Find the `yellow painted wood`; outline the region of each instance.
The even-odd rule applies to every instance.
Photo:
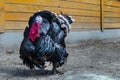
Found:
[[[24,13],[7,13],[7,11],[5,14],[5,18],[3,19],[11,21],[10,20],[14,21],[12,20],[16,21],[14,20],[21,21],[28,21],[30,16],[32,16],[32,14]]]
[[[11,3],[16,3],[29,4],[27,3],[32,4],[38,4],[42,2],[43,1],[45,1],[45,4],[47,1],[48,5],[50,3],[51,5],[52,2],[55,3],[58,1],[65,1],[63,0],[6,0],[6,2],[11,2],[9,3],[13,2]],[[90,0],[92,1],[86,0],[64,0],[66,1],[70,2],[68,1],[77,2],[85,3],[96,4],[100,4],[99,1],[100,0]],[[48,2],[49,2],[49,3],[48,4]]]
[[[23,29],[28,25],[27,22],[30,16],[35,12],[39,10],[49,10],[55,12],[59,14],[60,12],[61,11],[68,14],[73,15],[74,18],[76,22],[72,24],[72,28],[78,28],[85,29],[83,28],[89,29],[98,28],[96,29],[100,28],[100,0],[2,0],[0,1],[5,1],[5,13],[3,10],[4,16],[1,18],[0,16],[0,20],[2,19],[3,22],[0,22],[2,24],[4,24],[4,28],[8,30],[19,30]],[[102,21],[104,24],[104,28],[120,28],[119,24],[117,23],[120,23],[120,1],[112,0],[103,0],[104,5],[103,8],[102,13],[104,17],[102,20]],[[5,19],[5,24],[3,23],[4,21]],[[1,9],[1,4],[0,7]],[[0,29],[1,31],[1,26]]]
[[[10,12],[6,12],[5,16],[5,20],[17,20],[24,21],[28,21],[29,17],[33,14],[31,13],[16,13]],[[99,16],[99,12],[92,12],[88,11],[76,10],[62,9],[61,11],[65,13],[68,13],[72,15],[78,15],[89,16]],[[58,11],[56,10],[60,11],[60,10],[53,8],[45,7],[46,10],[54,11],[55,13],[55,10]],[[79,12],[79,14],[76,13]],[[91,18],[92,18],[93,17],[91,17]]]
[[[8,21],[4,21],[8,24],[5,24],[6,28],[6,30],[13,30],[11,29],[16,30],[24,30],[25,27],[29,25],[28,24],[27,22],[20,22]],[[100,24],[98,23],[75,23],[77,22],[73,23],[72,26],[71,24],[72,28],[79,28],[83,29],[88,28],[88,29],[92,28],[90,29],[95,28],[99,28]],[[9,27],[10,26],[12,27]]]
[[[99,17],[89,17],[77,16],[73,16],[73,17],[75,20],[75,22],[81,22],[79,23],[84,22],[92,22],[92,23],[96,22],[100,22],[100,21]]]
[[[107,5],[111,6],[120,7],[120,1],[110,1],[108,0],[106,4]]]
[[[104,7],[104,11],[115,12],[120,12],[120,1],[116,0],[115,1],[109,0],[104,0],[104,5],[105,3]],[[117,1],[117,2],[116,3],[116,1]]]
[[[4,9],[5,3],[4,5],[4,0],[0,0],[0,32],[3,32],[4,30]]]
[[[99,14],[100,6],[96,5],[94,5],[91,3],[88,2],[90,1],[85,0],[83,4],[83,0],[80,0],[80,3],[78,3],[79,0],[78,1],[76,0],[72,2],[68,0],[64,1],[60,0],[28,0],[30,1],[26,0],[6,0],[6,5],[5,10],[6,12],[5,17],[5,21],[9,24],[6,24],[6,29],[24,29],[25,25],[25,24],[28,20],[31,15],[38,10],[49,10],[55,12],[60,13],[61,10],[63,13],[67,13],[71,15],[79,15],[77,16],[72,16],[75,18],[76,22],[77,22],[81,23],[79,24],[83,26],[85,25],[86,27],[88,26],[92,28],[93,27],[93,23],[96,22],[97,22],[97,24],[101,21],[99,20],[100,12]],[[95,1],[96,4],[99,1]],[[18,27],[13,27],[16,26],[17,26],[18,24]],[[95,17],[92,17],[93,15]],[[86,24],[87,22],[88,24],[88,25]],[[92,26],[89,25],[92,24]],[[85,4],[88,3],[90,4]],[[93,1],[95,0],[91,0]],[[89,17],[90,15],[91,17]]]
[[[77,23],[76,22],[70,25],[73,26],[70,28],[77,28],[86,29],[84,28],[88,29],[92,28],[90,29],[96,28],[100,28],[100,23],[99,22],[97,23],[88,23],[86,22],[82,23],[84,22],[80,23],[81,22]]]
[[[34,5],[40,5],[53,6],[58,6],[59,0],[6,0],[6,3],[14,3],[21,4]]]
[[[90,11],[89,8],[86,8],[86,10],[79,9],[78,11],[78,9],[74,9],[73,7],[73,9],[65,8],[51,7],[39,6],[23,5],[19,4],[20,5],[16,4],[6,4],[5,10],[11,12],[31,12],[31,13],[35,12],[39,10],[44,10],[42,9],[53,11],[59,13],[61,12],[59,11],[62,11],[66,13],[66,12],[70,14],[71,14],[72,11],[72,15],[84,15],[82,14],[89,16],[99,16],[99,11]]]
[[[42,0],[42,3],[38,5],[52,6],[58,7],[59,5],[59,0]]]
[[[111,0],[113,1],[109,0],[105,0],[106,2],[105,1],[104,12],[104,16],[105,16],[104,20],[105,24],[104,22],[104,28],[120,28],[120,2],[118,2]]]
[[[104,29],[104,0],[100,0],[100,29],[103,33]]]
[[[64,1],[68,1],[79,2],[92,4],[100,4],[99,0],[66,0]]]
[[[105,22],[110,23],[120,23],[120,18],[113,18],[107,17],[109,18],[104,18],[104,22],[107,23]]]
[[[22,13],[6,13],[5,16],[4,20],[5,19],[7,21],[22,21],[27,22],[28,21],[30,16],[32,16],[32,14]],[[99,17],[89,17],[77,16],[73,16],[73,17],[75,20],[75,22],[100,22]]]
[[[6,25],[5,23],[5,29],[14,29],[12,30],[17,29],[18,30],[25,29],[26,26],[28,26],[28,22],[21,22],[17,21],[19,22],[15,21],[5,21]]]
[[[8,11],[22,12],[33,12],[39,10],[44,9],[44,6],[49,6],[47,5],[32,5],[18,4],[12,4],[6,3],[6,5],[5,10]],[[67,9],[67,8],[70,9],[79,9],[82,10],[80,9],[84,10],[82,9],[86,10],[90,10],[89,11],[91,10],[95,10],[99,11],[100,10],[100,6],[93,5],[80,3],[64,2],[66,1],[63,2],[63,1],[58,4],[61,4],[56,7],[57,8],[59,9],[61,7]],[[50,8],[52,7],[51,5]]]
[[[69,8],[80,9],[91,10],[95,10],[99,11],[100,10],[100,6],[98,5],[94,5],[81,3],[76,3],[78,2],[74,3],[76,2],[63,1],[59,1],[59,6],[65,8]]]
[[[106,23],[104,24],[105,28],[120,28],[120,23]]]
[[[14,4],[14,6],[8,5],[7,4],[6,11],[17,12],[29,12],[34,13],[35,12],[41,8],[41,11],[43,9],[50,10],[55,12],[60,13],[60,10],[64,12],[65,13],[66,13],[74,15],[79,15],[92,16],[99,16],[99,12],[93,11],[89,11],[85,10],[87,11],[83,10],[76,10],[72,9],[74,10],[68,9],[59,8],[61,9],[57,8],[51,7],[44,7],[42,6],[36,7],[36,9],[33,7],[28,6],[28,8],[26,5],[24,9],[24,6],[20,5],[21,6],[15,6],[18,8],[16,9]],[[105,16],[108,17],[119,17],[120,16],[119,13],[118,13],[104,12]],[[20,13],[21,15],[25,13]],[[89,13],[91,14],[88,14]],[[6,15],[7,15],[7,14],[6,13]]]
[[[43,6],[35,5],[30,5],[16,4],[6,4],[5,9],[5,11],[14,12],[20,12],[33,13],[39,10],[43,10],[44,9]]]
[[[32,4],[37,5],[38,3],[38,5],[44,0],[5,0],[6,3],[14,3],[27,4]]]
[[[100,15],[99,11],[94,11],[82,10],[69,9],[60,8],[60,9],[62,12],[67,13],[71,15],[86,16],[100,16]]]
[[[120,13],[107,12],[104,12],[104,16],[107,17],[117,17],[115,18],[120,17]]]
[[[105,6],[104,11],[117,13],[120,13],[120,7],[115,7],[109,6]]]

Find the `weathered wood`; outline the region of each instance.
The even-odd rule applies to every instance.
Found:
[[[5,0],[6,3],[14,3],[27,4],[31,4],[38,5],[44,0]]]
[[[62,8],[57,7],[53,7],[43,6],[36,6],[38,5],[34,6],[28,5],[14,4],[6,4],[6,6],[5,10],[11,12],[13,12],[22,13],[20,12],[29,13],[27,12],[31,13],[35,12],[39,10],[48,10],[53,11],[59,13],[61,12],[59,11],[64,11],[62,12],[74,15],[80,15],[93,16],[99,16],[99,11],[93,11],[88,9],[90,8],[86,8],[86,10],[84,9],[85,10],[81,9],[68,8],[60,7]]]
[[[104,21],[106,23],[120,23],[120,18],[116,18],[108,17],[106,18],[105,16]]]
[[[5,9],[5,11],[14,12],[18,12],[19,13],[23,12],[28,13],[33,13],[39,10],[43,9],[43,6],[37,5],[31,5],[17,4],[8,4],[7,2]]]
[[[44,3],[44,1],[48,4],[51,3],[49,4],[53,3],[53,4],[58,2],[56,1],[64,1],[71,2],[69,1],[74,2],[79,3],[77,2],[81,3],[85,3],[89,4],[87,3],[92,4],[100,4],[99,1],[100,0],[90,0],[92,1],[87,0],[6,0],[6,2],[14,3],[18,3],[29,4],[27,3],[32,4],[39,4],[43,1]],[[49,2],[50,3],[48,3],[48,2]]]
[[[57,7],[59,10],[59,8],[72,9],[79,9],[93,11],[91,10],[99,11],[100,10],[100,6],[96,5],[86,4],[80,3],[76,3],[63,1],[59,1],[59,4],[55,6],[50,4],[46,4],[34,5],[29,5],[21,4],[13,3],[15,4],[6,3],[6,11],[15,11],[19,12],[17,11],[22,12],[22,11],[25,12],[32,12],[36,10],[36,11],[44,8],[44,6],[53,7]]]
[[[104,0],[104,5],[105,3],[104,8],[104,26],[105,30],[107,28],[120,28],[119,24],[120,26],[119,22],[120,24],[120,2],[116,0]]]
[[[92,23],[96,22],[100,22],[100,21],[99,17],[92,17],[80,16],[74,16],[72,17],[76,20],[74,21],[79,23],[80,22],[92,22]]]
[[[63,8],[69,8],[76,9],[80,9],[84,10],[82,9],[87,10],[92,10],[99,11],[100,10],[100,6],[99,5],[95,5],[82,3],[75,2],[63,1],[59,1],[59,6]],[[84,1],[85,0],[83,0],[83,1]]]
[[[86,29],[84,28],[88,29],[86,28],[91,29],[89,28],[93,29],[91,28],[97,28],[98,29],[99,28],[100,30],[100,23],[99,22],[97,23],[98,22],[90,23],[86,22],[82,23],[84,22],[80,23],[81,22],[77,23],[74,23],[71,25],[73,29],[74,28]]]
[[[29,17],[33,14],[31,13],[16,13],[10,12],[6,12],[5,17],[4,19],[7,20],[17,20],[24,21],[28,21]],[[81,16],[75,17],[77,22],[79,22],[79,20],[84,20],[82,21],[82,22],[87,19],[86,18],[86,17],[84,18],[86,19],[83,19],[84,16],[94,16],[98,16],[99,18],[99,12],[92,12],[90,13],[89,11],[83,11],[85,12],[80,12],[79,16],[80,14]],[[67,14],[74,13],[71,15],[75,14],[73,15],[77,15],[77,11],[76,10],[72,10],[76,12],[71,12],[67,9],[62,9],[61,11],[65,12],[63,13],[69,13]],[[88,21],[91,20],[94,22],[95,19],[96,21],[95,17],[88,17]],[[52,8],[51,8],[48,10],[53,11],[56,9]],[[48,9],[47,7],[44,9]],[[89,14],[87,13],[89,12]],[[82,15],[83,17],[81,17]],[[52,10],[52,9],[53,9],[54,10]],[[91,14],[92,15],[90,15],[90,14]],[[93,19],[92,20],[92,18],[93,18]],[[97,21],[98,21],[98,20],[97,19]],[[80,21],[80,22],[81,22],[81,21]],[[86,22],[86,21],[85,21],[85,22]]]
[[[120,23],[105,23],[104,26],[106,29],[109,28],[114,28],[112,29],[116,28],[120,28]]]
[[[69,1],[82,3],[94,4],[99,5],[100,4],[99,0],[66,0],[64,1]],[[60,0],[62,1],[64,0]]]
[[[24,22],[16,21],[5,21],[6,25],[5,23],[5,29],[9,29],[13,30],[11,29],[16,30],[14,29],[18,30],[25,29],[26,26],[28,26],[28,22]]]
[[[10,21],[14,21],[12,20],[17,21],[28,21],[30,16],[32,16],[32,14],[24,13],[11,13],[13,12],[9,13],[11,12],[6,12],[4,19],[8,21],[9,20]]]
[[[119,17],[120,19],[120,13],[107,12],[104,12],[104,16],[107,17]]]
[[[40,5],[45,6],[43,5],[48,6],[54,6],[54,7],[58,6],[59,2],[59,0],[6,0],[6,3],[15,4],[19,4],[30,5],[34,5],[32,6],[36,5]]]
[[[104,29],[104,0],[100,0],[100,29],[103,33]]]
[[[120,13],[120,7],[114,7],[108,6],[104,6],[104,11],[107,12]]]
[[[10,21],[4,21],[7,23],[5,25],[7,30],[13,30],[11,29],[15,30],[19,30],[24,29],[27,25],[28,27],[28,22],[24,22]],[[82,28],[80,29],[87,28],[91,29],[90,28],[92,29],[93,28],[99,28],[100,25],[98,21],[98,24],[97,22],[93,23],[89,22],[83,22],[79,23],[81,22],[77,23],[76,22],[72,24],[72,28]],[[12,27],[9,27],[10,26]]]
[[[60,10],[65,13],[70,13],[68,14],[72,15],[85,16],[94,16],[92,17],[100,16],[100,12],[98,11],[94,11],[82,10],[69,9],[67,9],[61,8]]]
[[[79,28],[81,29],[86,28],[90,29],[97,28],[97,29],[100,28],[100,0],[0,0],[0,30],[4,30],[4,28],[8,30],[19,30],[23,29],[28,25],[27,23],[30,16],[34,13],[39,10],[49,10],[55,12],[59,14],[61,10],[64,14],[65,13],[72,15],[75,20],[75,23],[72,24],[73,27],[71,28]],[[104,28],[120,28],[119,24],[117,23],[120,23],[120,1],[114,0],[103,0],[104,5],[103,8],[103,13],[104,19],[102,19],[102,20],[104,24]],[[5,3],[5,4],[2,3],[6,2]],[[5,25],[4,23],[5,20]]]
[[[3,32],[4,30],[4,11],[5,5],[3,0],[0,0],[0,32]]]
[[[120,7],[120,1],[110,1],[108,0],[106,3],[106,5],[118,7]]]

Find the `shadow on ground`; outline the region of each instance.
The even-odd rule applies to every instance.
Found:
[[[38,70],[35,70],[23,69],[17,68],[1,68],[0,71],[0,73],[5,74],[7,74],[7,76],[20,77],[31,77],[31,76],[35,77],[39,76],[40,77],[41,76],[54,75],[52,72],[52,70],[43,70],[45,71],[37,69]]]

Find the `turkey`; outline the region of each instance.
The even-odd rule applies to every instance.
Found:
[[[23,63],[31,69],[35,68],[35,66],[41,69],[44,69],[45,67],[45,62],[48,61],[52,63],[53,65],[53,72],[55,73],[57,72],[56,68],[61,66],[66,62],[68,55],[67,50],[66,52],[65,38],[70,30],[70,24],[73,23],[74,19],[70,16],[62,14],[58,15],[55,13],[48,11],[44,10],[35,13],[31,16],[28,23],[29,25],[29,27],[26,27],[25,31],[24,32],[24,38],[21,44],[20,49],[20,57],[23,61]]]

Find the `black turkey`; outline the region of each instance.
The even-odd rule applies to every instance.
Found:
[[[65,38],[70,30],[70,24],[74,21],[72,17],[67,15],[63,15],[63,14],[58,15],[54,13],[49,11],[44,10],[42,11],[37,12],[31,16],[28,23],[29,25],[29,27],[26,27],[26,28],[24,32],[24,38],[21,44],[20,49],[20,57],[23,61],[23,63],[31,69],[35,68],[35,66],[41,69],[44,69],[45,67],[45,62],[48,61],[52,63],[53,63],[53,72],[55,72],[57,71],[56,68],[63,65],[66,61],[68,56],[67,50],[66,52]]]

